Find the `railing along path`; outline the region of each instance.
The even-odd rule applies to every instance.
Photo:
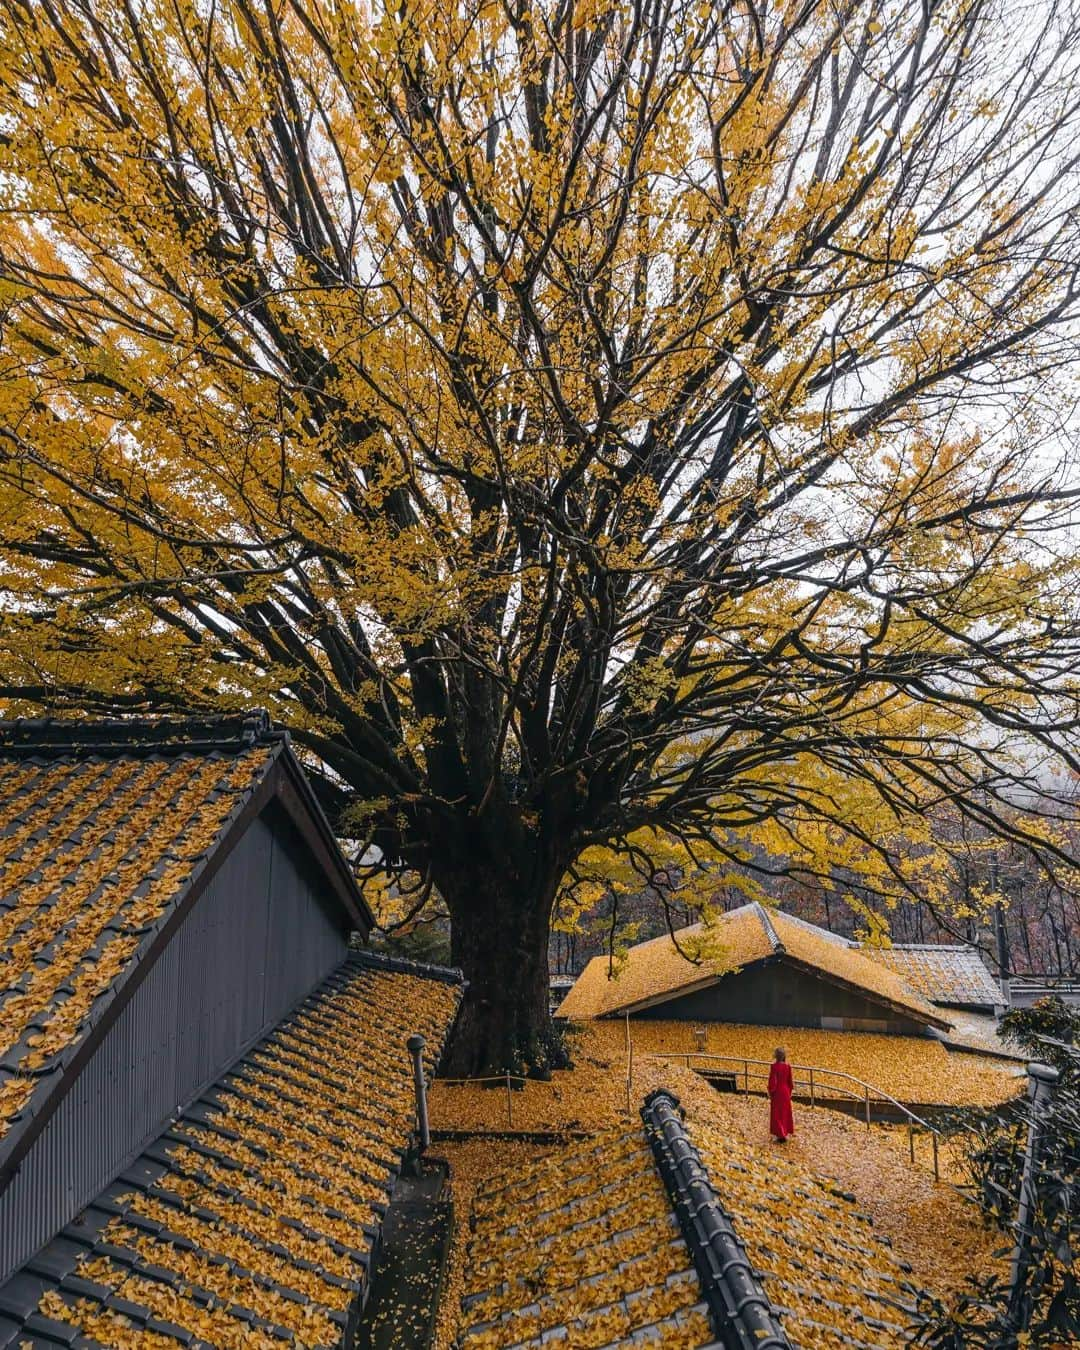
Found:
[[[901,1113],[907,1127],[910,1162],[915,1163],[915,1135],[920,1129],[930,1136],[932,1151],[932,1164],[935,1181],[940,1179],[939,1147],[941,1132],[889,1093],[854,1075],[820,1066],[791,1064],[796,1094],[801,1082],[812,1108],[826,1103],[825,1091],[864,1105],[866,1129],[870,1129],[873,1104],[887,1104]],[[646,1053],[637,1053],[637,1059],[680,1061],[688,1069],[707,1076],[709,1070],[696,1067],[702,1062],[740,1066],[733,1076],[736,1092],[741,1077],[743,1093],[765,1093],[764,1086],[751,1088],[751,1079],[767,1081],[771,1061],[698,1052]],[[513,1084],[523,1082],[522,1076],[506,1073],[475,1078],[437,1078],[436,1083],[442,1086],[476,1085],[498,1083],[505,1089],[507,1127],[513,1129]],[[627,1039],[626,1112],[632,1116],[631,1104],[634,1055],[632,1042]]]
[[[824,1091],[863,1104],[867,1129],[871,1126],[872,1109],[875,1104],[888,1105],[900,1112],[907,1126],[910,1162],[915,1163],[915,1130],[925,1131],[931,1138],[934,1177],[940,1179],[939,1146],[941,1132],[889,1093],[854,1075],[820,1066],[791,1064],[794,1083],[794,1095],[808,1096],[811,1108],[823,1103]],[[737,1066],[732,1077],[736,1092],[741,1077],[743,1093],[749,1095],[751,1091],[764,1094],[765,1087],[750,1087],[751,1079],[767,1082],[772,1061],[699,1052],[678,1052],[658,1053],[646,1052],[637,1054],[637,1059],[644,1059],[682,1062],[686,1068],[707,1076],[709,1069],[697,1067],[700,1062]],[[633,1071],[633,1049],[629,1046],[626,1099],[629,1103]],[[800,1084],[805,1091],[799,1094]]]

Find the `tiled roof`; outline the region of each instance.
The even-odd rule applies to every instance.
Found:
[[[908,985],[935,1003],[990,1007],[1004,1003],[1002,990],[984,963],[977,949],[970,945],[898,945],[887,948],[863,949],[866,955],[892,970]]]
[[[924,1022],[947,1026],[940,1013],[918,992],[905,983],[895,972],[870,958],[863,949],[837,943],[832,934],[809,923],[798,921],[779,911],[772,911],[769,916],[788,957],[888,1003],[895,1008]]]
[[[240,812],[280,746],[242,743],[231,749],[148,753],[61,749],[57,757],[45,749],[31,754],[9,727],[0,729],[0,1049],[0,1138],[8,1132],[15,1118],[28,1110],[95,1017],[109,991],[211,850],[234,814]]]
[[[639,1343],[689,1350],[714,1342],[707,1309],[691,1259],[641,1126],[608,1132],[566,1154],[495,1179],[477,1195],[473,1213],[473,1234],[466,1269],[462,1350],[499,1350],[503,1347],[539,1345],[544,1334],[565,1328],[563,1345],[615,1346],[636,1335]]]
[[[436,972],[362,954],[352,954],[335,974],[182,1115],[85,1212],[0,1290],[0,1348],[34,1335],[33,1344],[172,1350],[178,1345],[250,1350],[286,1343],[309,1348],[339,1345],[351,1315],[362,1301],[383,1212],[412,1130],[413,1092],[406,1038],[416,1031],[427,1037],[427,1068],[432,1072],[462,992],[453,972]]]
[[[699,1350],[719,1344],[699,1271],[674,1211],[675,1198],[661,1179],[645,1127],[614,1130],[520,1171],[494,1178],[477,1196],[463,1303],[462,1350],[530,1350],[548,1344],[582,1347],[660,1346],[674,1350]],[[690,1113],[684,1132],[703,1166],[716,1211],[740,1244],[774,1314],[793,1344],[806,1350],[889,1349],[909,1343],[904,1331],[914,1300],[906,1269],[850,1201],[829,1182],[777,1153],[763,1157],[738,1137],[714,1130],[700,1114]],[[750,1331],[746,1342],[776,1343],[762,1327]]]
[[[719,917],[712,925],[697,924],[677,932],[678,947],[669,935],[631,947],[612,979],[607,956],[592,959],[558,1009],[559,1017],[592,1018],[632,1010],[685,994],[743,966],[774,956],[783,956],[839,982],[855,988],[924,1023],[947,1026],[940,1012],[892,971],[826,930],[753,902]]]
[[[945,1047],[958,1041],[955,1031],[936,1037],[715,1022],[706,1023],[704,1039],[699,1037],[691,1020],[637,1019],[631,1027],[634,1062],[649,1055],[683,1056],[704,1053],[722,1058],[711,1066],[715,1072],[742,1072],[744,1059],[749,1061],[750,1086],[763,1087],[777,1044],[784,1045],[801,1094],[809,1097],[809,1065],[828,1072],[816,1076],[816,1093],[824,1097],[862,1089],[842,1076],[849,1075],[917,1109],[928,1106],[995,1106],[1012,1099],[1025,1084],[1017,1063],[979,1053],[953,1053]],[[626,1063],[625,1029],[617,1022],[598,1020],[583,1026],[576,1053],[582,1064],[599,1059],[611,1070]],[[514,1117],[525,1119],[525,1106],[514,1099]],[[547,1085],[537,1084],[533,1091],[538,1098]],[[529,1098],[529,1084],[521,1096]]]
[[[688,1133],[700,1151],[703,1162],[773,1306],[795,1344],[809,1350],[887,1350],[911,1343],[907,1330],[915,1304],[909,1270],[875,1232],[871,1222],[830,1181],[806,1170],[793,1159],[769,1154],[766,1159],[744,1143],[692,1116],[687,1123]]]
[[[610,979],[608,956],[592,958],[558,1009],[558,1016],[569,1018],[595,1017],[622,1011],[678,994],[746,964],[774,955],[777,946],[759,905],[749,904],[718,917],[713,924],[695,924],[677,931],[678,947],[668,934],[630,948]]]
[[[92,1026],[100,1030],[104,1012],[126,978],[142,962],[182,903],[195,895],[195,883],[221,841],[257,795],[256,808],[287,779],[288,809],[318,854],[327,882],[358,927],[369,919],[327,825],[282,732],[273,729],[265,712],[236,717],[112,722],[29,720],[0,723],[0,1153],[6,1166],[44,1118],[69,1065]]]

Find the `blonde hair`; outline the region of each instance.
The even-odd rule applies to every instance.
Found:
[[[786,1053],[785,1049],[781,1047],[777,1047],[774,1052],[774,1059],[778,1061],[786,1061]]]

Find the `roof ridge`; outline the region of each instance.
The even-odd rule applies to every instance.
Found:
[[[730,1350],[755,1347],[759,1350],[793,1350],[789,1340],[749,1260],[728,1213],[723,1208],[700,1155],[685,1130],[679,1099],[667,1089],[658,1089],[644,1098],[641,1114],[657,1168],[667,1190],[696,1269],[717,1337]]]
[[[155,718],[86,719],[42,717],[0,720],[0,757],[29,757],[43,753],[53,757],[190,752],[216,750],[239,752],[260,745],[289,741],[289,732],[275,728],[266,708],[256,707],[237,714],[198,714]]]
[[[786,949],[774,925],[770,916],[763,905],[756,900],[751,903],[761,921],[767,937],[775,954],[782,955],[786,953]]]
[[[366,949],[353,948],[346,959],[346,964],[427,978],[450,984],[464,985],[466,981],[460,968],[425,962]]]
[[[979,952],[979,947],[974,943],[913,943],[891,942],[888,947],[870,948],[870,950],[895,951],[948,951]]]

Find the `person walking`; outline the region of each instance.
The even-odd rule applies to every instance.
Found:
[[[774,1053],[774,1061],[771,1067],[768,1082],[768,1090],[770,1101],[770,1132],[777,1142],[783,1143],[794,1133],[794,1127],[791,1102],[793,1089],[793,1079],[791,1067],[786,1061],[786,1051],[782,1048],[777,1048]]]

